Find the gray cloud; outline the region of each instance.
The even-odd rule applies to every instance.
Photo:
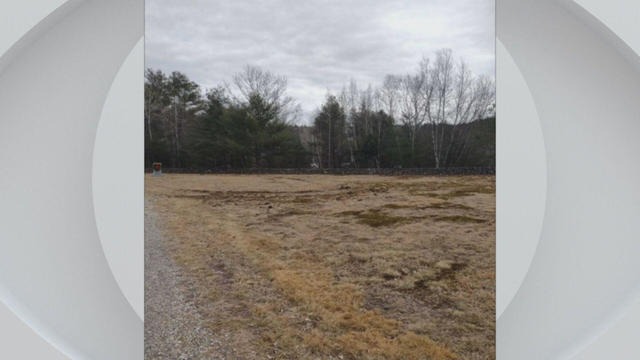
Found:
[[[352,77],[361,86],[378,85],[386,74],[403,74],[413,71],[423,56],[429,57],[440,48],[452,48],[455,56],[464,58],[476,74],[494,75],[494,0],[415,0],[401,1],[379,0],[307,0],[226,1],[196,0],[146,0],[146,66],[165,71],[181,71],[207,89],[229,80],[247,64],[256,65],[289,78],[289,93],[299,101],[307,114],[320,105],[327,91],[339,91]]]

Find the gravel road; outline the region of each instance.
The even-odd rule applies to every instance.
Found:
[[[145,204],[145,359],[168,359],[175,360],[198,359],[229,359],[231,355],[230,349],[225,349],[225,345],[203,326],[203,320],[195,307],[186,295],[191,291],[188,286],[189,281],[182,273],[179,267],[167,252],[166,240],[158,224],[159,220],[153,210],[152,205],[148,200]]]

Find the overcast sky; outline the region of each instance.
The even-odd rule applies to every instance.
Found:
[[[337,92],[353,77],[363,89],[369,84],[376,86],[380,84],[385,74],[404,74],[414,71],[423,56],[432,57],[435,51],[442,48],[452,48],[454,56],[464,58],[476,74],[494,75],[494,0],[288,0],[146,0],[146,66],[168,72],[181,71],[206,89],[230,80],[233,74],[242,70],[248,63],[287,77],[289,81],[289,94],[300,102],[306,117],[321,104],[328,91]]]

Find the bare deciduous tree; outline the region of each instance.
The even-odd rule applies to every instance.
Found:
[[[435,61],[432,67],[429,67],[430,79],[433,89],[425,90],[425,97],[431,96],[432,101],[425,105],[427,112],[427,116],[432,127],[432,137],[435,165],[438,169],[441,165],[443,146],[445,139],[445,127],[448,121],[448,108],[451,101],[451,95],[453,87],[453,59],[451,50],[444,49],[437,52]]]
[[[423,124],[425,120],[425,116],[427,108],[424,104],[423,90],[427,85],[426,83],[428,79],[423,71],[413,75],[406,75],[401,82],[401,93],[400,110],[401,114],[400,118],[402,122],[409,130],[410,134],[411,154],[415,157],[416,136],[419,129]]]
[[[461,60],[456,64],[451,50],[443,49],[437,52],[433,63],[427,58],[423,58],[417,72],[400,77],[388,74],[378,92],[382,109],[393,118],[399,118],[403,125],[409,130],[411,153],[415,157],[416,135],[423,126],[427,124],[431,136],[433,159],[437,168],[455,163],[462,155],[466,147],[469,127],[465,125],[488,116],[495,101],[494,82],[487,76],[474,77],[467,64]]]
[[[386,75],[382,85],[378,92],[381,106],[383,111],[384,111],[390,116],[395,119],[399,110],[400,94],[402,78],[395,75]]]
[[[431,60],[423,57],[416,71],[403,76],[386,75],[379,87],[360,87],[353,79],[344,86],[338,96],[332,97],[324,117],[315,115],[313,150],[318,166],[338,167],[343,166],[369,167],[402,166],[429,166],[442,167],[477,161],[490,162],[496,144],[491,139],[491,126],[495,126],[493,111],[495,96],[493,77],[475,76],[464,61],[455,61],[451,50],[445,49],[437,52]],[[218,163],[245,166],[265,166],[271,164],[297,164],[306,161],[302,141],[291,136],[303,133],[304,126],[293,126],[300,113],[300,106],[287,92],[287,78],[253,66],[248,66],[217,91],[218,95],[203,100],[199,86],[180,73],[175,72],[167,76],[159,71],[147,70],[145,86],[145,149],[150,155],[145,161],[150,162],[160,159],[171,166],[185,166],[191,163]]]
[[[456,99],[455,114],[453,118],[454,125],[451,131],[448,148],[444,156],[444,162],[448,163],[452,158],[454,163],[463,155],[467,145],[468,136],[470,132],[470,127],[465,125],[477,120],[484,118],[490,115],[495,101],[495,86],[493,80],[486,76],[481,76],[474,78],[468,73],[467,78],[463,77],[462,73],[466,72],[466,66],[461,61],[456,89]]]
[[[485,76],[475,78],[466,64],[462,59],[455,65],[451,50],[445,49],[437,53],[434,65],[427,70],[430,74],[432,88],[424,88],[424,96],[428,121],[431,126],[434,158],[436,167],[446,166],[450,164],[453,155],[454,161],[460,157],[466,146],[469,129],[466,125],[473,121],[484,118],[495,98],[493,81]]]
[[[233,76],[233,89],[226,83],[226,87],[235,102],[243,104],[248,103],[251,97],[257,95],[264,100],[266,104],[275,109],[279,120],[286,123],[295,123],[298,119],[301,113],[301,108],[294,98],[287,95],[287,90],[288,82],[286,76],[277,75],[255,66],[247,65],[243,71]]]
[[[343,87],[337,100],[340,105],[344,110],[346,115],[346,134],[349,151],[349,159],[351,164],[356,164],[354,149],[358,149],[358,140],[359,132],[355,122],[355,116],[359,102],[360,91],[355,80],[351,79],[348,87]]]

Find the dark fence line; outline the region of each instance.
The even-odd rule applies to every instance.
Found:
[[[296,174],[300,175],[307,174],[355,175],[495,175],[495,168],[485,167],[449,167],[447,168],[344,168],[325,169],[309,168],[239,168],[229,169],[225,168],[203,169],[181,168],[162,168],[163,173],[188,174]],[[148,167],[145,172],[149,173],[153,170]]]

